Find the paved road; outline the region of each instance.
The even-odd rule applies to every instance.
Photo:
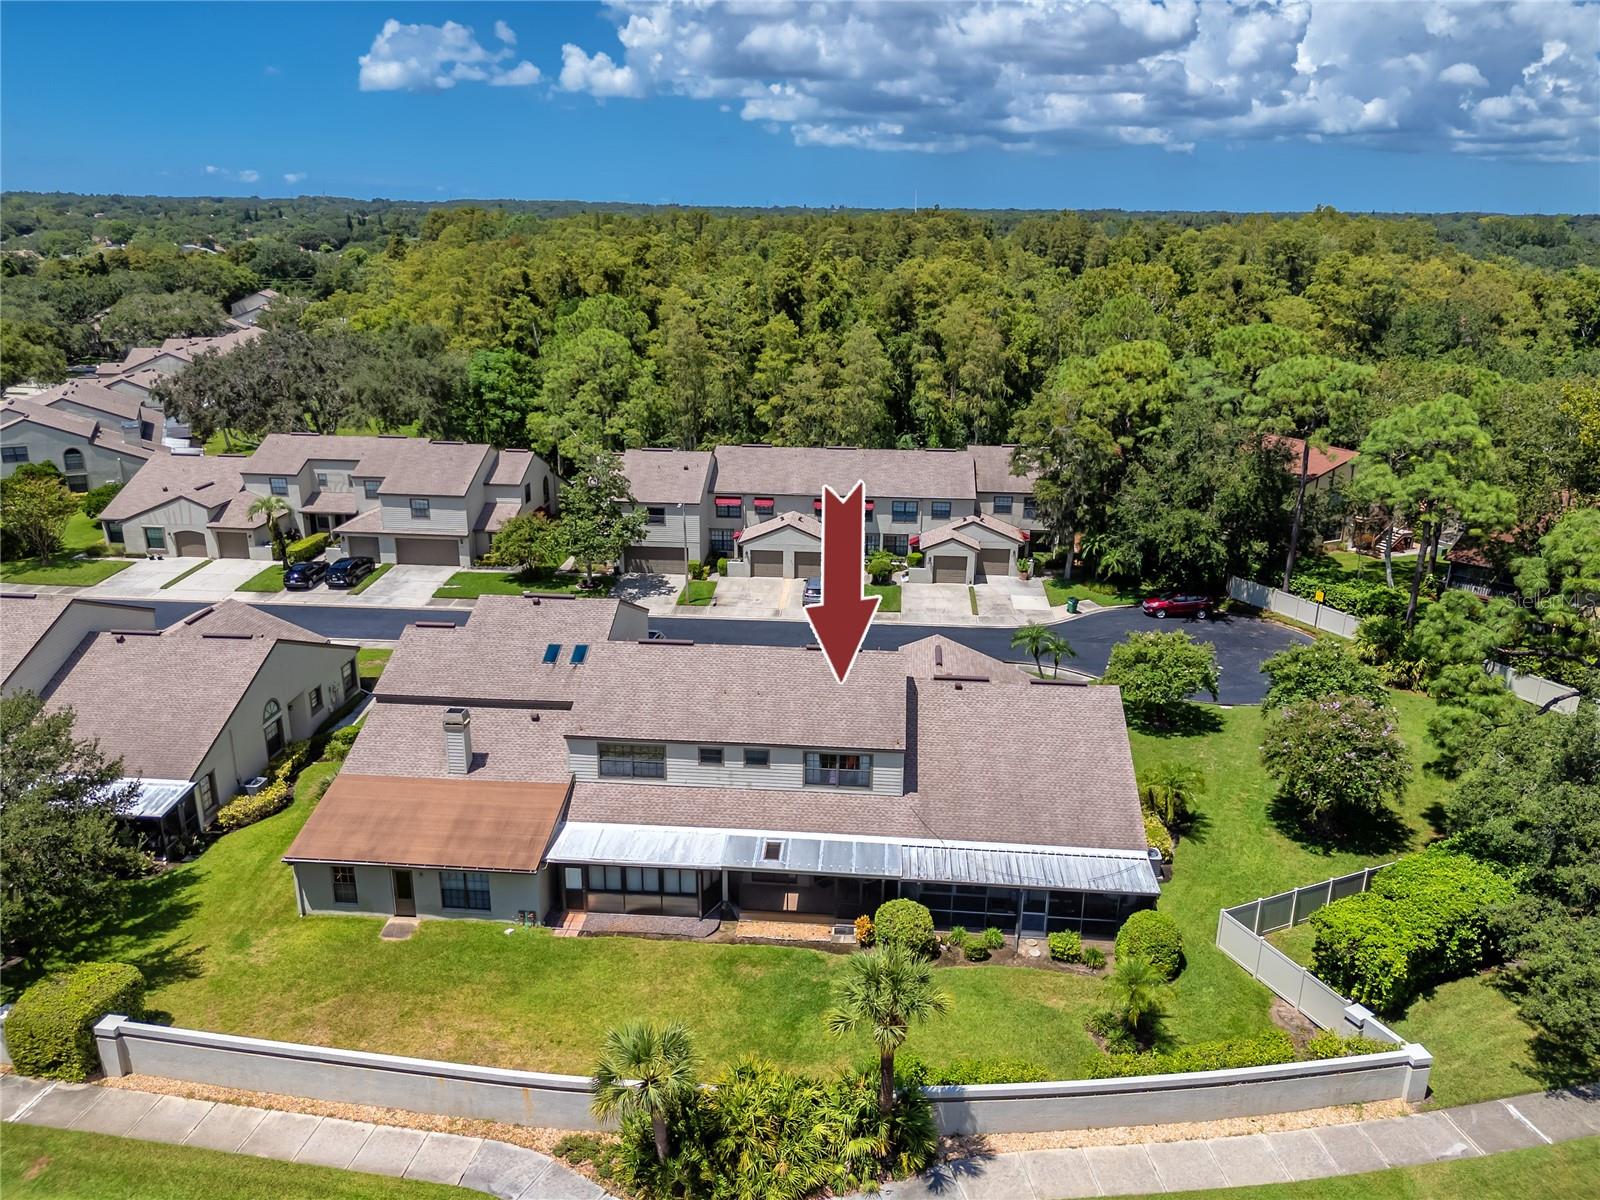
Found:
[[[1259,672],[1260,663],[1280,650],[1310,640],[1307,636],[1274,622],[1242,617],[1222,617],[1203,622],[1195,620],[1152,620],[1136,608],[1114,608],[1057,623],[1052,627],[1069,641],[1078,656],[1062,664],[1098,676],[1106,667],[1112,647],[1133,631],[1180,630],[1216,646],[1220,668],[1219,700],[1225,704],[1255,704],[1264,700],[1269,681]],[[716,644],[804,645],[815,640],[808,623],[671,617],[653,619],[652,626],[669,636]],[[865,643],[868,648],[892,648],[934,634],[942,634],[989,655],[1010,661],[1024,656],[1010,647],[1010,629],[900,625],[873,625]]]

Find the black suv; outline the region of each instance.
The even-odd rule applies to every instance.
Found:
[[[352,588],[373,572],[376,564],[371,557],[342,557],[326,569],[325,583],[330,588]]]
[[[289,590],[310,590],[328,574],[329,568],[325,562],[318,560],[312,560],[291,564],[284,573],[284,587]]]

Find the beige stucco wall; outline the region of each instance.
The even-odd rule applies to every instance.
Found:
[[[27,421],[18,421],[0,431],[0,445],[27,447],[29,463],[50,462],[66,474],[63,456],[67,449],[77,449],[83,454],[88,487],[92,488],[109,483],[123,483],[132,478],[146,460],[132,454],[124,454],[92,443],[86,438]],[[5,463],[0,471],[0,476],[8,477],[21,464]]]
[[[533,874],[488,872],[491,906],[488,911],[443,908],[439,872],[434,869],[411,869],[417,914],[421,916],[492,920],[500,922],[516,921],[519,911],[536,912],[542,920],[552,908],[552,871],[546,870]],[[292,865],[301,914],[394,915],[393,870],[387,866],[355,865],[357,901],[354,905],[336,903],[333,898],[332,867],[327,863],[298,863]]]
[[[744,767],[743,745],[714,742],[686,743],[666,743],[665,779],[602,777],[599,773],[597,742],[628,739],[568,739],[568,768],[579,781],[615,782],[633,786],[651,785],[836,791],[896,796],[904,793],[904,754],[891,751],[859,751],[872,756],[872,784],[868,789],[809,787],[804,783],[804,749],[790,746],[769,746],[769,767]],[[701,745],[723,747],[723,766],[700,766],[697,755]],[[851,747],[818,747],[830,751],[857,752]]]

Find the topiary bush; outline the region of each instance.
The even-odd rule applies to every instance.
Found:
[[[142,1018],[145,980],[135,966],[119,963],[84,963],[34,984],[21,995],[6,1020],[5,1031],[7,1048],[17,1073],[40,1078],[82,1081],[99,1068],[92,1027],[106,1015],[116,1013],[136,1019]]]
[[[1273,1030],[1256,1036],[1197,1043],[1168,1052],[1122,1053],[1105,1055],[1091,1062],[1088,1078],[1118,1078],[1143,1075],[1169,1074],[1281,1064],[1295,1061],[1296,1054],[1292,1039],[1283,1030]]]
[[[1068,931],[1060,931],[1049,934],[1046,939],[1051,959],[1058,962],[1075,963],[1083,960],[1083,950],[1080,933]]]
[[[1171,917],[1154,909],[1146,909],[1135,913],[1124,923],[1116,938],[1115,947],[1119,959],[1135,955],[1145,957],[1168,980],[1175,978],[1182,969],[1184,962],[1181,934]]]
[[[330,542],[330,535],[325,532],[319,532],[289,543],[285,550],[290,564],[316,559],[325,552]]]
[[[908,568],[916,568],[921,566],[924,560],[924,555],[921,551],[912,550],[906,555],[906,560]]]
[[[724,556],[718,558],[716,562],[716,570],[718,575],[722,577],[727,577],[729,559]]]
[[[926,906],[907,898],[899,898],[883,903],[877,911],[874,920],[875,934],[880,945],[898,945],[909,952],[926,957],[934,953],[937,945],[931,913]]]
[[[1491,867],[1465,855],[1434,849],[1401,859],[1374,876],[1370,891],[1341,899],[1314,912],[1309,920],[1314,929],[1313,970],[1328,985],[1381,1013],[1397,1014],[1428,985],[1465,975],[1483,964],[1494,952],[1490,921],[1494,911],[1510,903],[1517,894],[1513,885]]]

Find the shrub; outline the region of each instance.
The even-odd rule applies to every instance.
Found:
[[[1174,853],[1174,843],[1170,833],[1155,814],[1144,812],[1143,819],[1147,843],[1160,851],[1163,861],[1171,863]]]
[[[906,560],[908,567],[913,568],[920,567],[924,560],[924,554],[920,551],[913,550],[908,553]]]
[[[290,564],[316,559],[327,549],[331,536],[325,532],[319,532],[289,543],[286,549],[287,559]]]
[[[1118,957],[1141,956],[1147,959],[1165,979],[1170,980],[1176,977],[1183,967],[1183,951],[1181,934],[1171,917],[1154,909],[1146,909],[1135,913],[1124,923],[1117,936],[1115,946]]]
[[[963,1086],[1048,1081],[1051,1077],[1048,1071],[1029,1061],[1009,1058],[989,1059],[961,1059],[938,1066],[929,1066],[910,1055],[903,1055],[897,1062],[897,1070],[920,1086]]]
[[[894,569],[894,561],[889,552],[880,549],[872,553],[868,558],[866,564],[866,571],[874,583],[881,584],[887,582]]]
[[[1402,1012],[1411,999],[1429,985],[1466,974],[1481,965],[1493,950],[1489,923],[1495,910],[1508,904],[1517,896],[1514,886],[1492,868],[1464,855],[1433,849],[1404,858],[1375,875],[1369,892],[1347,897],[1317,910],[1310,919],[1315,932],[1312,969],[1328,985],[1383,1014]]]
[[[1336,816],[1350,814],[1359,821],[1402,796],[1413,771],[1409,750],[1399,733],[1397,720],[1390,710],[1363,697],[1335,696],[1320,700],[1304,700],[1275,711],[1267,718],[1260,756],[1269,774],[1279,782],[1282,796],[1306,813],[1314,824],[1331,826]]]
[[[1306,1055],[1309,1059],[1318,1060],[1385,1052],[1397,1048],[1390,1044],[1358,1035],[1342,1036],[1330,1030],[1322,1030],[1315,1035],[1307,1042]]]
[[[347,756],[360,729],[359,723],[342,727],[329,735],[324,744],[323,757],[330,760],[342,762]]]
[[[1095,970],[1104,969],[1107,960],[1104,952],[1097,947],[1090,947],[1083,949],[1082,960],[1085,965]]]
[[[1273,1030],[1256,1036],[1197,1043],[1166,1052],[1115,1053],[1102,1056],[1090,1063],[1089,1078],[1117,1078],[1142,1075],[1171,1074],[1280,1064],[1294,1061],[1296,1057],[1293,1041],[1283,1030]]]
[[[705,566],[700,560],[690,560],[687,565],[687,573],[691,579],[699,580],[705,578],[706,570]]]
[[[217,825],[224,833],[245,827],[280,811],[288,806],[292,799],[292,791],[289,784],[281,780],[272,780],[256,795],[250,796],[241,794],[222,807],[217,814]]]
[[[97,518],[121,489],[122,485],[117,483],[106,483],[91,489],[82,495],[81,505],[84,514],[92,520]]]
[[[928,957],[935,951],[936,941],[931,913],[924,905],[907,898],[899,898],[885,902],[877,911],[874,922],[878,943],[886,945],[898,945],[910,952]]]
[[[1083,958],[1083,949],[1080,934],[1069,931],[1059,931],[1048,935],[1046,940],[1052,960],[1060,962],[1080,962]]]
[[[716,571],[719,576],[726,577],[728,569],[728,560],[725,556],[717,558]]]
[[[980,962],[987,961],[991,956],[991,951],[985,946],[981,940],[969,939],[963,943],[961,948],[964,956],[969,962]]]
[[[959,949],[964,948],[968,941],[970,936],[969,932],[962,926],[954,926],[943,939],[945,944]]]
[[[864,948],[873,946],[876,940],[873,919],[869,916],[864,914],[855,918],[854,927],[857,944]]]
[[[991,926],[985,929],[981,937],[981,944],[990,951],[1002,949],[1005,944],[1005,935],[999,928]]]
[[[1266,659],[1260,670],[1273,681],[1262,707],[1265,711],[1308,700],[1315,701],[1338,695],[1364,697],[1381,706],[1388,703],[1388,694],[1381,674],[1376,668],[1361,660],[1346,643],[1336,638],[1324,638],[1307,644],[1295,645]]]
[[[34,984],[21,995],[4,1024],[7,1048],[18,1073],[41,1078],[82,1081],[99,1068],[92,1027],[107,1014],[116,1013],[137,1019],[143,1016],[144,977],[134,966],[118,963],[84,963]]]

